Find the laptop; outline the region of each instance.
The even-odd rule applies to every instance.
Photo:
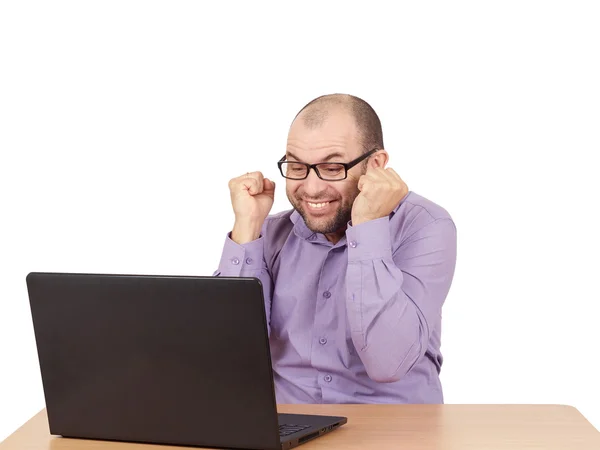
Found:
[[[289,449],[336,429],[348,421],[345,417],[277,414],[262,287],[258,278],[45,273],[31,272],[26,278],[49,426],[50,434],[64,437],[160,444],[243,449]]]

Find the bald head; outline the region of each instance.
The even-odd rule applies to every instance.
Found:
[[[306,128],[312,129],[321,127],[333,114],[349,114],[354,120],[358,133],[358,138],[365,153],[375,148],[384,149],[381,123],[378,116],[371,106],[365,101],[355,96],[344,94],[330,94],[318,97],[308,103],[299,111],[293,121],[300,120]]]

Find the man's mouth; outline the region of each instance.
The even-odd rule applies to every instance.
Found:
[[[332,203],[336,202],[334,201],[336,200],[331,200],[329,201],[325,201],[315,202],[305,201],[306,205],[308,206],[308,210],[312,212],[324,212],[328,211],[331,207]]]
[[[321,202],[317,203],[307,202],[309,205],[310,206],[314,208],[321,208],[326,206],[329,205],[330,202],[329,201],[327,202]]]

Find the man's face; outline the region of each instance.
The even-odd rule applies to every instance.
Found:
[[[325,181],[320,179],[312,169],[305,180],[294,180],[286,179],[286,193],[290,202],[303,218],[308,228],[314,232],[325,234],[342,233],[351,217],[352,205],[359,193],[358,182],[365,166],[361,163],[349,170],[347,179],[339,181]],[[354,120],[344,112],[331,113],[322,126],[312,129],[306,128],[300,116],[293,123],[288,136],[286,159],[290,161],[297,161],[309,163],[330,162],[348,162],[360,156],[362,152]]]

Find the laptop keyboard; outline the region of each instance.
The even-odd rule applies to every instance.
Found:
[[[294,433],[310,428],[310,425],[305,425],[287,424],[283,424],[279,426],[279,432],[280,436],[287,436]]]

